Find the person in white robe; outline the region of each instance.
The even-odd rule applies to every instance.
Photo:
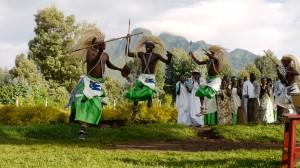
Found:
[[[205,85],[206,82],[205,79],[201,78],[201,73],[198,71],[193,71],[192,74],[192,78],[188,80],[188,82],[189,90],[191,91],[189,103],[190,115],[191,121],[193,126],[200,127],[204,127],[204,116],[198,116],[197,114],[199,113],[201,106],[200,98],[197,96],[195,94],[199,87]]]
[[[185,126],[189,126],[191,125],[191,121],[189,107],[189,97],[190,95],[187,86],[186,81],[186,77],[182,75],[181,74],[180,79],[176,84],[176,106],[178,110],[178,118],[177,123],[180,124],[187,125]]]
[[[239,95],[238,94],[238,79],[235,77],[233,77],[232,80],[232,87],[231,89],[232,93],[231,95],[233,103],[233,114],[232,118],[233,124],[237,124],[238,109],[241,107],[241,99]]]

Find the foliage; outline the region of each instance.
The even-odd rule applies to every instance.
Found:
[[[5,105],[7,106],[2,106],[0,109],[0,121],[1,123],[21,125],[25,124],[44,123],[66,123],[68,120],[68,115],[65,111],[58,109],[50,107],[38,106],[23,106],[17,107],[13,105]]]
[[[39,84],[43,82],[44,82],[44,80],[42,74],[39,72],[37,67],[33,60],[31,60],[27,59],[25,55],[23,53],[18,55],[17,54],[15,61],[15,67],[14,67],[10,70],[10,74],[11,74],[13,78],[20,77],[26,79],[29,85],[34,84]]]
[[[257,57],[255,60],[255,64],[257,68],[260,72],[262,77],[267,77],[272,79],[275,80],[277,76],[276,69],[276,67],[273,62],[279,62],[279,61],[276,56],[274,56],[272,52],[269,52],[269,56],[264,55],[264,56]]]
[[[3,69],[0,67],[0,86],[2,86],[6,84],[7,83],[7,79],[11,77],[7,77],[10,76],[7,70]]]
[[[64,64],[63,59],[67,54],[69,49],[73,43],[73,39],[79,31],[79,26],[75,22],[75,17],[71,15],[72,16],[65,16],[62,11],[59,10],[53,6],[51,6],[39,11],[35,16],[36,27],[34,31],[36,36],[29,42],[29,58],[35,61],[35,62],[41,70],[44,76],[47,80],[51,79],[57,81],[61,83],[65,80],[71,77],[66,75],[69,74],[69,67]]]
[[[22,78],[13,78],[15,79],[11,80],[9,84],[1,85],[0,88],[1,92],[0,93],[0,104],[14,104],[16,101],[16,97],[26,97],[29,93],[29,86],[26,79]]]
[[[110,106],[111,104],[112,106],[114,101],[120,103],[123,99],[122,100],[123,96],[122,98],[123,92],[123,88],[122,86],[118,81],[114,80],[110,77],[106,77],[104,83],[105,92],[107,97],[108,97],[109,102]]]
[[[175,94],[175,85],[181,75],[185,75],[188,77],[190,77],[193,70],[199,70],[204,77],[207,72],[206,70],[206,66],[200,66],[193,62],[192,61],[188,56],[188,53],[181,49],[173,49],[172,53],[174,55],[170,64],[166,68],[166,73],[165,78],[167,85],[167,87],[165,87],[167,93],[170,94]],[[204,57],[201,58],[204,59]]]
[[[232,77],[233,75],[234,74],[232,69],[230,65],[228,64],[226,64],[222,69],[220,73],[221,77],[222,76]]]
[[[171,96],[164,96],[167,97],[163,99],[163,102],[161,102],[157,99],[153,99],[153,107],[149,108],[147,106],[145,103],[140,103],[139,106],[139,111],[136,120],[138,122],[146,123],[153,122],[164,123],[172,121],[176,121],[177,117],[177,109],[173,106],[171,105],[172,101]],[[111,106],[104,107],[103,114],[103,120],[126,120],[124,121],[130,120],[132,113],[132,103],[128,102],[119,102],[115,107]]]
[[[165,66],[162,62],[158,62],[156,66],[155,72],[156,82],[157,92],[157,96],[161,97],[164,93],[164,90],[163,90],[165,82]]]
[[[249,80],[249,77],[250,73],[255,73],[256,76],[258,80],[259,79],[261,78],[261,73],[257,67],[256,68],[255,64],[248,64],[244,69],[240,71],[238,75],[240,79],[241,78],[248,77]]]

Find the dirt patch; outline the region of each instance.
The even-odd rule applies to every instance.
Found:
[[[106,149],[113,149],[136,150],[149,150],[172,151],[187,151],[191,152],[204,151],[224,151],[229,150],[248,149],[246,150],[253,149],[280,149],[282,144],[262,143],[240,142],[236,142],[228,141],[215,137],[211,129],[212,128],[195,128],[198,132],[198,137],[193,139],[180,141],[169,141],[147,142],[143,142],[139,141],[133,142],[122,143],[106,145],[103,147]]]

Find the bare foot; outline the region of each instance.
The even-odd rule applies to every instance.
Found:
[[[207,114],[206,111],[207,109],[204,107],[199,108],[202,110],[197,114],[195,115],[198,117],[202,116],[206,114]]]

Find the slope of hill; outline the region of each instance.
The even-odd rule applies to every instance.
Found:
[[[184,37],[171,34],[167,33],[161,33],[159,36],[165,45],[167,50],[170,50],[174,48],[181,48],[187,51],[191,51],[195,52],[196,51],[201,52],[201,49],[205,49],[212,44],[208,44],[204,41],[190,42]],[[238,72],[245,66],[250,63],[253,63],[257,56],[249,51],[242,49],[236,49],[228,53],[229,61],[231,65],[234,72]],[[123,66],[125,63],[125,53],[126,39],[120,40],[108,43],[106,51],[111,57],[112,62],[119,66]],[[134,33],[143,32],[143,35],[151,35],[152,33],[151,31],[143,28],[137,28],[132,31],[132,35]],[[120,73],[115,71],[108,70],[106,74],[113,76],[114,79],[120,80]],[[130,46],[130,50],[132,50],[138,40],[142,35],[132,37]]]

